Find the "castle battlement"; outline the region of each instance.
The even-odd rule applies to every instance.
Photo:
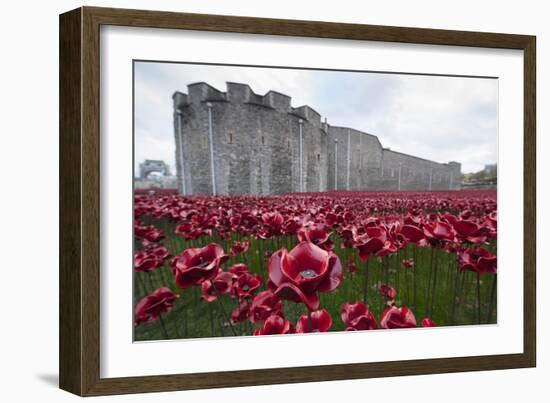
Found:
[[[194,103],[222,101],[226,101],[226,93],[220,91],[214,87],[204,82],[197,82],[199,83],[188,84],[188,99],[189,103]]]
[[[292,108],[292,97],[272,90],[262,95],[255,93],[248,84],[227,82],[225,93],[205,82],[198,82],[187,85],[187,93],[175,92],[173,96],[176,155],[179,189],[184,194],[281,194],[285,193],[342,190],[435,190],[458,189],[461,181],[460,162],[440,163],[384,148],[377,136],[353,128],[328,125],[326,118],[321,124],[321,115],[308,104]]]
[[[226,82],[226,92],[221,91],[205,82],[196,82],[188,85],[188,95],[177,91],[174,96],[178,96],[180,101],[178,105],[183,106],[188,103],[215,102],[223,101],[256,105],[271,108],[280,112],[291,113],[301,116],[305,120],[312,121],[316,126],[320,127],[320,121],[321,115],[308,105],[306,105],[295,108],[291,107],[291,97],[285,94],[272,90],[263,95],[256,94],[248,84],[232,82]]]
[[[297,108],[293,108],[292,113],[306,120],[314,126],[320,128],[321,126],[321,115],[316,111],[312,108],[307,105],[304,105]]]

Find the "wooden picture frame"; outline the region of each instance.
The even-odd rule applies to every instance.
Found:
[[[82,7],[60,15],[60,388],[84,396],[273,384],[321,381],[531,367],[536,365],[536,288],[535,277],[536,259],[536,150],[535,146],[536,80],[536,43],[535,36],[366,25],[240,17],[86,7]],[[99,112],[100,30],[101,25],[161,28],[326,38],[523,50],[524,70],[524,246],[524,348],[522,354],[513,354],[334,365],[118,378],[100,378],[99,256],[100,234]]]

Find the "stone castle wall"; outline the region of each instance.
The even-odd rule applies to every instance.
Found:
[[[227,83],[227,92],[222,92],[204,82],[188,85],[187,95],[178,91],[173,95],[177,177],[179,192],[186,194],[221,194],[225,195],[256,194],[260,195],[341,190],[428,190],[460,188],[460,164],[455,162],[443,164],[384,149],[376,136],[350,128],[336,127],[321,121],[321,115],[309,106],[293,108],[289,96],[273,91],[262,96],[254,93],[247,84]],[[212,170],[211,152],[213,156],[214,176]],[[302,158],[300,163],[300,137]]]

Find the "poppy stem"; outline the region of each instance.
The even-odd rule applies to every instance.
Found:
[[[460,309],[464,307],[462,306],[466,298],[464,290],[466,286],[466,282],[467,274],[466,272],[462,272],[462,280],[461,282],[459,294],[457,308],[459,313],[462,313],[463,317],[464,315],[464,310],[463,308],[460,312]]]
[[[222,313],[225,321],[228,323],[234,336],[236,336],[237,335],[234,328],[230,318],[225,310],[223,302],[220,294],[216,288],[217,287],[213,287],[217,295],[217,299]]]
[[[403,275],[405,279],[405,284],[406,296],[407,306],[411,306],[410,303],[410,291],[409,272],[410,270],[402,265],[402,263],[401,262],[401,267],[403,270]],[[407,247],[406,245],[404,251],[404,256],[402,262],[408,258],[408,254]]]
[[[394,266],[396,273],[396,289],[399,291],[401,291],[400,282],[400,275],[399,264],[401,252],[401,250],[398,250],[396,255],[395,258]]]
[[[481,324],[481,301],[480,282],[480,274],[481,273],[477,272],[477,279],[476,283],[477,287],[477,312],[478,324]]]
[[[147,289],[143,280],[143,279],[140,274],[142,273],[134,273],[134,277],[138,279],[139,284],[143,293],[142,295],[146,295],[148,294]]]
[[[488,310],[487,323],[491,323],[492,318],[495,304],[495,299],[497,288],[497,274],[494,274],[493,282],[491,290],[490,304]]]
[[[153,272],[148,272],[146,277],[147,277],[150,289],[150,293],[152,293],[155,289],[155,288],[153,284],[152,279]]]
[[[455,321],[455,314],[457,302],[459,285],[459,272],[457,269],[454,276],[454,289],[451,302],[451,310],[450,325],[454,325]]]
[[[433,274],[433,282],[431,296],[430,315],[433,319],[434,311],[434,304],[436,295],[437,287],[436,288],[437,280],[437,274],[439,270],[439,253],[436,252],[435,256],[435,260]]]
[[[162,329],[164,335],[166,339],[168,339],[170,338],[168,334],[167,330],[165,326],[164,321],[162,317],[162,314],[159,314],[159,322]]]
[[[430,313],[429,311],[430,305],[429,300],[430,302],[431,293],[430,295],[433,270],[434,256],[435,252],[435,248],[433,245],[431,248],[430,266],[429,275],[426,287],[425,299],[424,314],[425,317],[430,317]]]
[[[209,310],[209,314],[211,335],[213,338],[215,335],[214,323],[213,314],[213,309],[211,303],[208,303]]]
[[[188,318],[188,307],[189,306],[185,305],[184,310],[184,337],[187,338],[188,336],[189,331],[188,333],[189,328],[188,323],[189,323]]]
[[[263,272],[263,240],[259,239],[258,240],[258,250],[259,267],[261,272]]]
[[[414,264],[412,268],[413,272],[413,312],[416,312],[417,304],[417,278],[416,274],[417,268],[417,250],[416,246],[413,246],[413,262]]]
[[[365,263],[364,280],[364,304],[367,305],[368,297],[368,290],[369,270],[369,259],[367,259]]]

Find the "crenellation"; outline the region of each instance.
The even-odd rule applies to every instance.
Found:
[[[288,113],[291,109],[291,97],[287,95],[271,90],[264,95],[263,100],[264,104],[280,112],[284,113]]]
[[[296,108],[292,108],[292,113],[308,121],[317,128],[321,128],[321,115],[308,105],[304,105]]]
[[[214,87],[204,82],[199,82],[188,85],[188,98],[190,103],[198,103],[212,101],[226,101],[226,94],[220,91]]]
[[[253,92],[249,85],[240,83],[230,82],[226,83],[227,88],[226,95],[226,99],[231,102],[239,103],[245,103],[250,101],[250,97]]]
[[[184,107],[188,104],[188,98],[187,94],[182,93],[178,91],[176,91],[173,95],[173,106],[175,111],[182,111]]]
[[[341,190],[427,190],[460,189],[461,164],[457,162],[439,163],[384,148],[377,136],[351,128],[328,125],[326,117],[321,125],[321,115],[308,105],[292,108],[290,96],[271,90],[264,95],[258,95],[246,84],[228,82],[225,93],[205,83],[189,84],[187,94],[175,92],[173,96],[176,155],[176,167],[180,191],[189,194],[276,194]]]

